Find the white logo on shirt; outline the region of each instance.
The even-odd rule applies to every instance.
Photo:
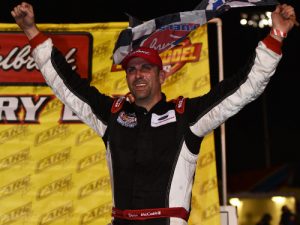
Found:
[[[162,115],[158,115],[154,113],[152,114],[151,123],[151,127],[158,127],[169,123],[176,122],[176,119],[175,110],[169,110],[168,112]]]

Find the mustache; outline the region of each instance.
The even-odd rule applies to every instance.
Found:
[[[147,81],[146,80],[142,78],[139,78],[133,82],[134,85],[143,83],[147,83]]]

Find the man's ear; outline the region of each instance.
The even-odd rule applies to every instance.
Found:
[[[166,72],[164,70],[160,70],[159,75],[160,83],[163,84],[166,78]]]

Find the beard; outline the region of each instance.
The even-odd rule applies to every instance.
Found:
[[[133,89],[132,91],[131,89],[131,92],[133,95],[136,101],[138,100],[139,101],[148,99],[151,93],[152,92],[148,89],[142,90],[137,90]]]
[[[151,94],[151,87],[150,87],[148,82],[142,79],[140,79],[133,82],[134,83],[130,86],[130,90],[133,95],[134,96],[136,100],[144,100],[148,98]],[[139,85],[145,85],[143,86],[137,86]]]

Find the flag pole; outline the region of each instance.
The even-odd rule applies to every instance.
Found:
[[[225,128],[225,123],[223,123],[220,127],[221,143],[222,163],[222,202],[224,206],[226,206],[228,201],[227,196],[227,179],[226,158],[226,149]],[[207,22],[209,23],[213,23],[217,25],[217,32],[218,48],[218,52],[219,72],[219,82],[223,80],[224,79],[223,58],[223,52],[222,31],[222,20],[219,18],[214,18]]]

